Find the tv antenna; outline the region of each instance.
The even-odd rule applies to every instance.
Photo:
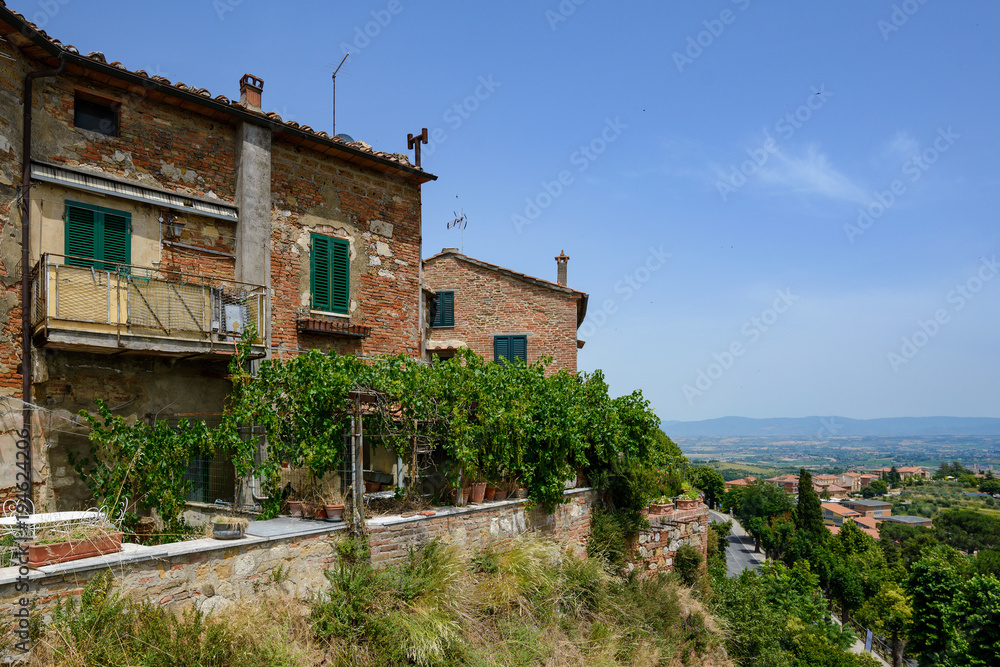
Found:
[[[447,223],[447,229],[459,228],[462,233],[460,246],[461,250],[464,254],[464,231],[467,225],[468,220],[463,208],[462,213],[454,212],[455,216],[453,220]]]
[[[337,74],[350,54],[348,51],[344,56],[341,62],[334,71],[332,75],[332,82],[333,86],[332,97],[332,129],[331,136],[336,136],[336,78]]]

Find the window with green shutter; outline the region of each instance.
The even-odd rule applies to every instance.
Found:
[[[435,298],[433,318],[431,327],[454,327],[454,291],[438,291]]]
[[[311,279],[312,309],[317,310],[345,314],[349,314],[349,243],[345,240],[317,234],[311,234]]]
[[[527,337],[523,335],[505,335],[503,336],[494,336],[494,361],[497,363],[502,363],[520,358],[526,361],[527,357],[526,349]]]
[[[65,235],[64,252],[67,257],[65,262],[70,265],[91,267],[101,270],[113,271],[118,269],[117,265],[128,265],[131,261],[131,219],[129,213],[87,204],[67,201],[65,205]]]

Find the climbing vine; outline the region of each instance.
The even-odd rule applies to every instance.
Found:
[[[163,422],[130,425],[99,404],[99,417],[83,413],[92,426],[90,456],[73,463],[99,499],[125,493],[142,509],[155,508],[167,522],[179,522],[189,483],[183,479],[188,459],[227,451],[239,478],[257,477],[264,483],[266,516],[276,514],[281,504],[280,467],[283,462],[304,468],[317,477],[344,469],[344,437],[362,394],[365,431],[378,434],[383,445],[408,460],[415,443],[442,450],[455,484],[478,480],[516,484],[527,489],[531,499],[549,510],[564,501],[564,482],[577,474],[597,480],[633,467],[661,465],[663,454],[657,444],[659,421],[639,391],[612,399],[601,370],[593,373],[547,372],[552,359],[495,364],[463,348],[451,360],[428,365],[406,356],[369,359],[310,351],[286,361],[265,359],[252,374],[249,359],[251,333],[245,337],[230,365],[232,388],[221,426],[213,431],[197,421],[170,428]],[[260,436],[266,437],[266,455],[262,456]]]

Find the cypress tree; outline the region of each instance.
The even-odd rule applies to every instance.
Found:
[[[822,541],[828,532],[824,525],[820,498],[813,487],[811,473],[801,468],[799,478],[799,487],[798,502],[795,517],[796,531],[805,536],[815,539],[818,543]]]

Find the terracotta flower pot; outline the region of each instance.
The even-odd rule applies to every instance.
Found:
[[[115,532],[82,540],[37,545],[33,543],[28,543],[28,566],[33,567],[39,567],[52,564],[71,561],[94,556],[115,553],[121,550],[122,532]]]
[[[648,514],[651,516],[665,515],[674,509],[674,503],[651,503],[648,509]]]
[[[471,485],[471,495],[470,502],[474,504],[479,504],[483,502],[486,488],[486,482],[476,482]]]
[[[314,514],[314,505],[312,502],[304,501],[301,503],[302,507],[302,519],[309,519],[313,518]]]
[[[379,491],[381,487],[380,483],[376,481],[367,480],[364,482],[365,486],[365,493],[374,493]]]
[[[314,507],[314,518],[321,520],[326,518],[326,513],[324,505],[318,505]]]
[[[675,501],[676,508],[679,510],[684,510],[695,509],[700,505],[700,501],[696,499],[690,499],[680,498]]]
[[[303,501],[288,501],[290,516],[293,517],[303,517]]]
[[[465,487],[461,489],[461,496],[463,505],[467,505],[469,503],[472,489],[470,485],[469,487]]]
[[[327,521],[343,521],[344,504],[326,504],[324,507]]]
[[[524,488],[520,488],[516,490],[515,495],[517,499],[526,499],[528,496],[528,490]]]
[[[484,500],[489,501],[493,501],[495,498],[497,489],[498,488],[491,483],[487,483],[485,489]]]

